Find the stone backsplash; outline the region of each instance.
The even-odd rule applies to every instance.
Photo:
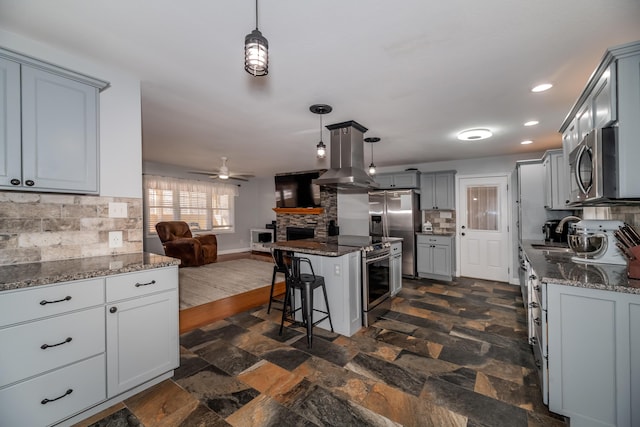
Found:
[[[139,252],[143,252],[142,198],[129,198],[11,192],[0,192],[0,265],[68,259]],[[127,203],[128,218],[110,218],[109,216],[109,202],[118,202]],[[109,231],[122,231],[123,245],[118,248],[109,248],[108,239]]]
[[[640,205],[629,205],[627,206],[613,206],[609,208],[610,219],[619,220],[623,221],[631,225],[640,233]]]
[[[431,222],[434,234],[447,234],[456,232],[456,211],[454,210],[447,211],[435,210],[424,210],[423,213],[423,224],[427,221]]]
[[[336,226],[338,217],[337,210],[337,189],[324,186],[321,186],[320,194],[321,206],[324,210],[320,215],[312,214],[301,214],[277,213],[276,218],[276,228],[277,230],[276,241],[286,241],[286,227],[292,227],[313,228],[315,232],[314,237],[322,239],[327,238],[329,223],[331,220],[336,221]]]

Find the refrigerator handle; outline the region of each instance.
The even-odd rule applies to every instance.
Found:
[[[387,207],[387,202],[385,198],[383,210],[384,208],[383,215],[383,237],[388,239],[389,235],[388,212]]]

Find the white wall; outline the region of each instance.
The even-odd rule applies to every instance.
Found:
[[[142,198],[142,150],[140,82],[136,77],[123,71],[101,64],[49,45],[12,33],[0,30],[0,46],[43,61],[110,82],[111,86],[100,94],[100,196],[129,197]]]

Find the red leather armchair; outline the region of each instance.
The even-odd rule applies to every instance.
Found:
[[[180,267],[195,266],[199,266],[217,261],[217,237],[213,234],[193,236],[187,223],[182,221],[166,221],[157,223],[155,227],[159,237],[163,245],[166,257],[167,256],[181,259]]]

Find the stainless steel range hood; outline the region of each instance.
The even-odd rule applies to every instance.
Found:
[[[354,121],[349,121],[325,126],[331,131],[330,152],[330,169],[313,182],[315,184],[331,186],[343,189],[373,189],[379,186],[373,179],[364,169],[364,149],[363,135],[368,129]]]

